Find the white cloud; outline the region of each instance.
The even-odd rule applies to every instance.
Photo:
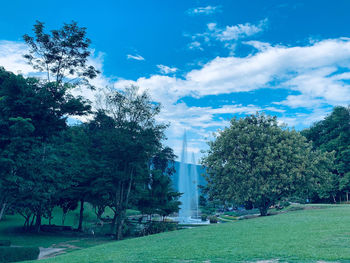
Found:
[[[317,108],[312,111],[312,112],[307,114],[303,113],[298,113],[294,115],[296,116],[290,117],[280,117],[277,121],[281,124],[287,124],[289,128],[290,127],[294,127],[299,125],[304,126],[310,126],[311,124],[321,120],[330,112],[326,109],[321,108]]]
[[[22,56],[28,52],[28,48],[27,47],[24,43],[11,41],[7,41],[1,40],[0,43],[0,66],[4,66],[6,70],[16,73],[24,74],[25,75],[33,71],[32,67],[26,63],[25,59]]]
[[[30,66],[22,56],[28,52],[27,46],[21,42],[8,41],[0,40],[0,66],[3,66],[7,70],[13,72],[17,74],[22,74],[25,76],[38,76],[42,75],[45,77],[45,73],[39,73],[33,70],[32,66]],[[79,95],[84,97],[92,102],[95,108],[96,96],[100,91],[99,90],[111,85],[111,80],[105,77],[103,73],[104,54],[101,52],[96,53],[95,50],[91,50],[91,55],[88,60],[88,64],[93,66],[102,73],[95,78],[89,81],[93,86],[98,87],[98,90],[94,91],[85,87],[80,87],[75,89],[71,91],[73,95],[77,96]],[[78,115],[74,117],[81,120],[85,120],[86,116],[79,117]]]
[[[218,28],[216,24],[214,23],[209,23],[207,26],[209,31],[212,32],[212,36],[223,42],[224,41],[228,41],[242,39],[256,34],[263,31],[267,26],[268,19],[263,19],[265,20],[262,20],[256,25],[249,23],[242,24],[238,24],[233,26],[227,26],[224,28]]]
[[[116,82],[115,86],[120,88],[131,84],[139,86],[143,90],[148,90],[156,101],[162,102],[163,108],[160,118],[161,121],[170,121],[171,125],[168,131],[169,138],[181,138],[184,128],[199,136],[204,136],[217,129],[228,125],[228,120],[220,118],[221,114],[249,114],[259,111],[265,111],[282,114],[280,121],[285,122],[292,126],[302,126],[309,125],[313,122],[319,120],[327,114],[331,106],[344,105],[350,103],[350,85],[348,81],[350,77],[350,39],[344,38],[340,39],[330,39],[312,43],[306,46],[289,47],[285,46],[273,46],[267,43],[253,42],[247,42],[258,49],[256,53],[245,57],[230,56],[226,57],[216,57],[198,69],[192,70],[182,78],[159,75],[154,75],[148,78],[142,77],[135,81],[124,80]],[[237,92],[245,92],[257,90],[262,88],[274,89],[285,89],[297,94],[287,96],[284,100],[275,102],[276,107],[269,105],[265,107],[260,106],[235,104],[231,105],[222,105],[216,108],[210,107],[190,107],[181,102],[181,98],[188,96],[199,98],[210,95],[227,94]],[[300,108],[312,110],[312,114],[300,114],[288,115],[286,108]],[[200,147],[205,148],[205,144],[201,143]]]
[[[127,59],[131,59],[140,61],[144,61],[145,59],[145,58],[138,54],[135,55],[127,54]]]
[[[192,8],[186,11],[187,14],[192,15],[201,15],[199,14],[208,15],[213,14],[221,11],[221,6],[212,6],[208,5],[210,6],[202,7]]]
[[[201,43],[197,41],[194,41],[192,42],[188,45],[189,49],[196,50],[196,49],[199,50],[203,51],[203,48],[201,47]]]
[[[163,108],[158,120],[172,123],[167,132],[169,139],[169,145],[173,146],[182,136],[185,129],[199,138],[209,137],[212,132],[228,124],[228,119],[222,118],[231,114],[250,114],[259,111],[275,112],[282,115],[281,121],[285,122],[292,126],[307,125],[324,117],[332,106],[339,105],[346,105],[350,103],[350,38],[340,38],[313,42],[306,46],[274,46],[268,43],[250,41],[246,43],[255,47],[257,52],[245,57],[232,56],[224,57],[217,57],[197,69],[191,70],[181,78],[174,76],[157,74],[149,77],[141,77],[135,81],[129,80],[118,80],[112,83],[115,88],[121,89],[129,85],[138,85],[141,91],[148,90],[154,100],[162,103]],[[191,107],[180,101],[183,98],[189,96],[197,98],[213,95],[253,91],[261,88],[270,89],[272,93],[277,88],[292,91],[290,95],[272,105],[248,105],[227,102],[216,107]],[[24,46],[17,42],[0,41],[0,64],[8,70],[16,72],[30,73],[31,69],[22,58]],[[102,75],[94,81],[96,86],[101,87],[109,85],[113,82]],[[92,58],[91,63],[101,70],[103,65],[103,54],[98,54]],[[82,90],[80,94],[87,96],[90,100],[94,100],[96,92]],[[197,139],[198,144],[190,147],[197,148],[205,148],[205,144]],[[299,108],[308,109],[312,114],[299,113]],[[288,114],[288,109],[293,108],[296,113],[292,115]]]
[[[160,73],[165,74],[175,73],[178,69],[175,67],[171,67],[159,64],[158,66],[157,64],[158,70],[159,68]]]
[[[207,28],[205,32],[192,35],[184,34],[192,38],[192,42],[188,45],[190,49],[199,49],[203,50],[203,44],[210,45],[212,44],[212,41],[218,41],[224,43],[224,46],[233,51],[235,47],[238,40],[242,40],[257,34],[263,31],[267,28],[268,23],[268,19],[264,19],[255,24],[247,23],[243,24],[239,24],[231,26],[227,26],[222,28],[217,25],[218,24],[212,22],[207,24]],[[255,41],[250,43],[253,46],[258,44],[259,42]]]

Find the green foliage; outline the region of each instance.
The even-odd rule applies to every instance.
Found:
[[[38,247],[0,247],[0,263],[13,262],[29,260],[35,260],[38,258],[40,251]]]
[[[207,214],[203,214],[202,212],[201,216],[201,220],[204,221],[206,221],[208,217],[208,215]]]
[[[302,133],[308,140],[312,141],[314,148],[322,151],[335,153],[335,165],[333,169],[334,175],[332,179],[332,194],[335,201],[335,196],[341,192],[346,192],[350,191],[350,182],[349,178],[350,168],[350,107],[342,107],[338,106],[333,109],[332,113],[323,120],[315,123],[308,129],[303,130]]]
[[[88,58],[91,54],[89,47],[91,42],[86,36],[86,28],[78,26],[76,22],[65,24],[61,29],[55,30],[51,30],[51,34],[45,33],[45,28],[44,23],[37,21],[33,29],[35,36],[33,37],[26,34],[22,37],[29,47],[29,53],[23,56],[25,57],[30,65],[32,65],[34,69],[47,74],[47,82],[55,82],[55,85],[59,85],[66,80],[64,78],[70,78],[74,80],[74,82],[69,81],[74,85],[83,84],[92,87],[89,83],[88,80],[96,77],[99,72],[92,65],[88,66],[87,63]]]
[[[116,233],[116,239],[122,238],[124,222],[126,218],[126,209],[137,206],[141,210],[148,210],[141,205],[147,203],[145,200],[150,201],[148,208],[151,213],[157,213],[163,216],[177,210],[179,204],[177,200],[178,194],[171,189],[170,177],[173,172],[168,163],[173,161],[174,155],[171,149],[163,146],[161,141],[165,139],[164,131],[167,126],[156,122],[155,117],[159,112],[159,105],[154,103],[147,93],[138,94],[138,89],[134,87],[126,88],[124,92],[112,91],[104,96],[101,100],[104,109],[97,112],[93,120],[86,125],[87,143],[87,151],[90,162],[90,177],[86,172],[87,178],[93,178],[85,184],[91,202],[102,211],[103,205],[111,208],[115,212],[110,232]],[[140,198],[145,201],[141,203]]]
[[[144,214],[158,214],[163,217],[179,211],[179,207],[180,203],[178,200],[180,196],[180,193],[174,191],[173,189],[171,177],[175,171],[174,164],[175,155],[173,153],[172,149],[166,147],[160,150],[152,159],[151,164],[151,173],[147,185],[149,186],[142,191],[142,195],[138,203],[139,210]]]
[[[232,119],[229,127],[220,132],[215,141],[209,142],[209,150],[202,163],[207,167],[208,174],[205,179],[209,182],[206,189],[211,200],[220,200],[224,202],[234,202],[253,205],[260,210],[261,215],[266,215],[269,207],[285,197],[295,194],[306,197],[313,192],[319,192],[326,195],[328,190],[327,185],[331,177],[330,168],[332,164],[332,154],[325,154],[318,152],[313,152],[306,139],[294,130],[289,130],[279,126],[275,117],[256,114],[239,119]]]
[[[0,96],[4,99],[0,100],[0,124],[1,128],[0,147],[0,162],[4,168],[0,172],[0,188],[2,200],[0,200],[0,204],[9,204],[24,216],[27,227],[31,216],[35,215],[37,220],[36,227],[39,231],[41,216],[50,216],[51,211],[58,193],[70,183],[63,171],[63,160],[60,156],[59,141],[58,137],[62,131],[66,129],[66,116],[71,114],[84,115],[91,107],[81,98],[75,98],[67,94],[67,89],[63,86],[58,86],[51,83],[42,83],[35,79],[17,76],[0,68]]]
[[[173,231],[177,229],[177,224],[170,222],[164,222],[160,221],[160,222],[155,221],[151,221],[145,225],[145,229],[143,230],[142,235],[151,235],[155,234],[169,231]]]

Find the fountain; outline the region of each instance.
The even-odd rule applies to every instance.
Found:
[[[183,140],[183,144],[179,174],[178,189],[179,192],[183,193],[180,199],[181,203],[179,214],[178,221],[183,224],[196,224],[207,223],[201,221],[199,214],[199,206],[198,202],[199,198],[198,191],[198,173],[196,164],[194,154],[192,154],[192,164],[188,164],[187,153],[187,144],[186,131]]]

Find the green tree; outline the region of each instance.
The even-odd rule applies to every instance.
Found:
[[[1,128],[0,147],[0,153],[1,159],[7,163],[10,172],[6,173],[6,177],[12,176],[12,180],[18,183],[9,185],[3,184],[2,188],[6,188],[16,186],[17,190],[24,189],[22,185],[29,185],[34,184],[37,193],[42,193],[50,187],[45,180],[46,176],[53,176],[55,172],[51,172],[47,169],[55,168],[59,168],[52,163],[52,158],[56,158],[53,153],[54,144],[53,140],[59,135],[61,131],[67,128],[66,120],[68,115],[84,115],[91,108],[84,99],[80,97],[76,98],[67,94],[67,90],[52,83],[41,83],[38,79],[30,78],[25,78],[6,71],[0,67],[0,124]],[[40,229],[41,217],[47,207],[46,202],[37,202],[42,205],[42,209],[36,209],[37,229]],[[19,193],[15,193],[6,195],[6,199],[19,200]],[[41,195],[43,200],[51,200],[47,196]],[[17,133],[21,136],[23,143],[17,139]],[[2,200],[2,208],[5,204],[10,202],[6,200]],[[27,188],[28,191],[34,191],[34,188]],[[33,127],[29,129],[22,130],[26,127]],[[21,181],[17,178],[21,175]],[[18,150],[21,146],[23,150]]]
[[[96,191],[107,199],[108,206],[113,210],[115,214],[112,225],[115,229],[116,236],[117,240],[122,238],[122,228],[124,224],[126,209],[137,202],[138,196],[137,188],[141,185],[145,185],[150,175],[150,168],[149,163],[153,156],[162,149],[162,140],[165,139],[164,131],[167,126],[162,124],[158,124],[155,119],[160,110],[159,105],[153,102],[147,93],[139,93],[136,87],[125,88],[124,92],[112,91],[105,95],[101,101],[102,110],[97,113],[94,119],[89,125],[89,129],[91,133],[92,146],[92,155],[95,162],[96,170],[96,179],[93,184]]]
[[[23,189],[37,193],[32,195],[32,203],[27,206],[23,203],[19,206],[27,211],[34,211],[36,219],[36,229],[40,231],[41,215],[49,216],[55,201],[47,195],[55,193],[52,188],[58,187],[60,180],[49,179],[57,172],[62,175],[59,167],[55,165],[54,158],[58,159],[52,151],[55,147],[52,141],[61,131],[67,128],[66,120],[69,115],[85,115],[90,109],[89,103],[81,97],[73,97],[68,90],[80,84],[89,85],[89,79],[95,78],[99,72],[92,66],[87,66],[87,60],[90,55],[89,47],[90,41],[86,36],[86,29],[78,27],[77,23],[65,24],[60,30],[52,30],[50,35],[44,32],[44,25],[41,21],[34,25],[34,37],[27,35],[23,37],[29,48],[29,53],[24,55],[34,69],[46,73],[47,77],[46,82],[36,78],[25,78],[15,75],[0,68],[0,119],[1,131],[0,146],[1,162],[5,163],[8,170],[7,177],[11,177],[17,187],[15,192],[6,196],[1,202],[0,217],[3,213],[5,206],[9,203],[8,199],[12,199],[16,196],[18,205],[20,193],[25,193]],[[20,151],[16,154],[11,153],[13,146],[13,136],[10,132],[13,125],[12,119],[25,120],[28,124],[33,126],[33,130],[27,134],[29,138],[23,141],[31,142],[31,146],[26,147],[26,151]],[[25,163],[28,169],[22,169],[21,178],[14,179],[20,175],[18,167],[24,167]],[[5,191],[3,183],[0,191]],[[34,200],[39,206],[33,206]]]
[[[327,152],[335,151],[335,165],[333,170],[334,174],[333,183],[333,198],[335,202],[335,196],[341,194],[341,192],[346,192],[348,197],[348,193],[350,190],[350,117],[350,108],[338,106],[333,109],[332,113],[323,120],[315,123],[309,128],[302,131],[302,134],[310,141],[312,141],[314,148]]]
[[[89,47],[91,41],[86,36],[86,28],[78,26],[76,22],[73,22],[69,24],[64,24],[62,28],[57,30],[51,30],[50,34],[45,33],[45,27],[43,22],[37,21],[33,29],[35,36],[33,37],[26,34],[22,37],[29,47],[29,53],[24,55],[30,65],[32,65],[34,69],[47,74],[47,81],[59,85],[64,82],[76,85],[83,84],[92,87],[89,83],[89,79],[95,78],[99,73],[94,67],[88,64],[88,59],[91,54]]]
[[[160,150],[152,159],[150,165],[150,175],[145,185],[141,185],[141,189],[138,191],[141,193],[141,197],[138,201],[138,209],[144,214],[150,215],[157,214],[163,217],[163,220],[166,216],[179,211],[180,201],[178,200],[181,194],[175,191],[174,191],[171,177],[175,172],[174,162],[175,156],[171,148],[166,147]]]
[[[318,161],[314,158],[321,153],[312,152],[311,147],[299,133],[279,126],[275,117],[256,114],[239,119],[233,118],[230,123],[230,127],[220,131],[215,140],[209,143],[210,148],[202,162],[207,168],[208,174],[206,178],[208,182],[206,189],[211,199],[221,200],[223,202],[251,203],[260,210],[261,215],[267,215],[267,209],[281,199],[297,193],[306,198],[309,191],[308,187],[314,174],[322,171],[319,176],[329,177],[329,162],[317,168],[314,164],[326,159],[322,158]],[[321,183],[325,180],[317,180]]]

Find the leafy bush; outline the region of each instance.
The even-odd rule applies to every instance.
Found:
[[[146,224],[144,229],[142,235],[148,235],[155,234],[168,231],[173,231],[177,229],[177,225],[176,223],[164,222],[151,222]]]
[[[276,207],[277,210],[280,210],[289,206],[290,206],[290,202],[288,201],[280,201]]]
[[[218,218],[215,216],[209,216],[209,220],[211,224],[216,223],[218,222]]]
[[[11,245],[11,241],[9,240],[0,240],[0,246],[10,246]]]
[[[40,251],[38,247],[0,247],[0,263],[15,262],[20,261],[31,260],[35,260],[38,258]]]
[[[208,215],[206,214],[202,214],[201,216],[201,220],[204,221],[206,221],[208,217]]]

